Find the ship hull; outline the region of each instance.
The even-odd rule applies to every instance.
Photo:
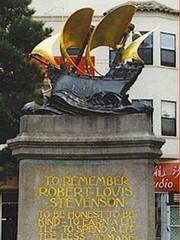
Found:
[[[36,111],[36,113],[60,114],[64,113],[73,114],[79,114],[100,113],[126,113],[139,112],[140,110],[129,102],[128,97],[126,93],[136,80],[138,76],[142,70],[143,64],[133,62],[123,65],[113,73],[114,78],[108,74],[102,77],[97,76],[79,75],[71,73],[62,69],[61,71],[56,73],[57,74],[52,73],[53,79],[53,84],[51,96],[45,104]]]

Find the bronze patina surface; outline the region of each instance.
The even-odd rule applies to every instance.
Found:
[[[142,36],[141,35],[133,42],[126,46],[127,39],[135,34],[134,30],[135,26],[131,22],[132,18],[138,8],[132,4],[126,4],[115,8],[107,14],[103,18],[95,28],[91,23],[93,16],[94,10],[90,8],[82,8],[72,14],[65,23],[63,30],[61,34],[57,34],[45,40],[37,45],[32,51],[31,55],[48,66],[49,72],[49,76],[52,86],[51,94],[47,101],[41,106],[31,103],[26,104],[23,108],[25,113],[46,114],[69,114],[73,115],[78,114],[82,115],[97,114],[120,114],[131,113],[152,112],[152,107],[141,105],[134,105],[129,101],[127,92],[137,79],[144,66],[143,61],[138,54],[138,48],[143,41],[151,32],[149,32]],[[116,53],[110,68],[105,75],[101,75],[92,62],[90,52],[94,49],[101,46],[106,46],[113,49]],[[61,54],[64,62],[59,65],[56,62],[52,54],[52,49],[58,38],[59,41]],[[79,52],[74,62],[68,52],[69,48],[78,48]],[[86,61],[86,71],[84,72],[78,66],[83,55],[83,53]],[[89,69],[90,67],[98,74],[95,76],[90,74]],[[70,68],[68,63],[72,63]],[[42,59],[46,59],[46,62]]]

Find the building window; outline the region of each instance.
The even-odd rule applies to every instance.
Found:
[[[179,204],[180,196],[179,192],[170,192],[169,195],[170,211],[170,239],[174,240],[179,239],[179,231],[180,227],[179,210]]]
[[[152,33],[143,41],[138,50],[138,53],[141,58],[144,62],[145,65],[152,65],[153,63],[153,33]],[[134,35],[133,40],[134,40],[138,37],[139,37],[138,35]],[[141,32],[142,36],[143,35],[147,32]]]
[[[149,99],[133,99],[132,101],[133,105],[139,107],[137,106],[142,106],[149,107],[153,108],[153,100]]]
[[[141,107],[153,108],[153,100],[151,99],[133,99],[132,102],[133,106],[138,107],[136,108]],[[151,116],[152,130],[153,132],[153,113]]]
[[[161,240],[161,196],[158,192],[158,194],[155,194],[155,224],[156,236],[155,240]]]
[[[111,48],[109,50],[109,67],[111,68],[113,61],[115,57],[117,51]]]
[[[109,68],[111,68],[114,60],[115,60],[116,55],[117,51],[117,50],[112,49],[114,48],[109,48]],[[116,65],[116,67],[120,66],[120,62],[117,62]]]
[[[175,52],[176,46],[176,38],[174,34],[161,33],[161,65],[165,66],[176,67],[176,50]]]
[[[67,51],[69,55],[78,55],[80,51],[80,48],[72,47],[73,48],[68,48]]]
[[[17,220],[18,202],[18,195],[16,191],[10,191],[12,192],[6,191],[1,194],[0,195],[0,239],[3,240],[17,240]]]
[[[169,136],[176,136],[176,103],[174,102],[166,101],[162,101],[161,104],[161,115],[162,131],[162,135]]]
[[[144,64],[148,65],[152,65],[153,63],[153,33],[152,33],[143,41],[138,50],[138,53],[141,58],[144,62]],[[115,57],[116,51],[112,49],[110,49],[109,52],[109,66],[110,68]],[[133,41],[139,37],[140,36],[135,34],[133,37]],[[147,32],[141,32],[142,35],[146,33]]]

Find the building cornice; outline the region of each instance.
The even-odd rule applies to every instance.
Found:
[[[142,1],[144,2],[138,1],[129,1],[124,4],[132,4],[137,6],[137,11],[146,12],[160,12],[178,16],[179,15],[179,11],[175,9],[169,7],[165,5],[159,3],[155,1]],[[104,13],[104,15],[105,15],[112,11],[114,8],[113,8],[109,10]],[[115,8],[116,8],[120,6],[116,6]]]

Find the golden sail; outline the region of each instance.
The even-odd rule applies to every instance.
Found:
[[[136,10],[136,6],[128,4],[129,5],[122,5],[109,11],[98,25],[93,29],[91,24],[93,13],[92,8],[84,8],[77,11],[69,17],[63,29],[61,36],[57,35],[45,40],[32,50],[32,54],[38,54],[48,59],[49,62],[56,67],[57,65],[54,59],[52,49],[55,41],[59,37],[60,44],[60,48],[64,61],[59,69],[54,70],[54,68],[48,64],[48,70],[50,74],[50,78],[53,83],[50,96],[44,104],[34,110],[29,104],[25,110],[28,113],[28,109],[39,114],[54,114],[87,115],[92,113],[105,114],[119,114],[149,112],[153,111],[147,107],[134,105],[129,101],[127,92],[137,79],[144,66],[140,58],[137,53],[139,47],[142,42],[151,32],[140,37],[132,43],[125,49],[128,37],[132,37],[134,33],[134,25],[130,22]],[[95,69],[91,61],[90,55],[90,51],[100,46],[106,46],[117,50],[113,61],[110,68],[104,76],[100,76],[88,74],[77,74],[78,65],[83,56],[84,50],[87,63],[87,70],[90,65]],[[80,49],[80,50],[74,63],[68,53],[68,49],[75,47]],[[128,58],[137,60],[135,61],[126,61]],[[68,62],[74,65],[68,68]]]
[[[56,41],[60,38],[60,34],[58,34],[60,33],[56,34],[44,40],[37,45],[35,47],[31,52],[32,55],[36,55],[36,54],[44,58],[49,61],[52,65],[58,68],[59,68],[59,66],[56,62],[53,55],[53,47]]]
[[[66,22],[63,29],[60,40],[60,47],[61,53],[65,61],[68,60],[74,65],[74,63],[71,59],[67,51],[67,49],[73,47],[82,48],[84,42],[90,29],[92,19],[94,11],[93,9],[89,8],[84,8],[82,9],[81,9],[72,14]]]
[[[138,61],[143,61],[138,54],[138,49],[140,45],[144,40],[152,31],[141,36],[133,42],[124,50],[127,38],[132,35],[133,31],[129,28],[131,24],[131,20],[137,9],[137,7],[128,3],[127,5],[122,5],[109,11],[96,27],[91,31],[91,24],[93,16],[94,10],[90,8],[83,8],[78,10],[71,15],[66,22],[63,29],[61,35],[60,33],[56,34],[40,43],[32,50],[31,54],[37,54],[48,60],[54,67],[61,68],[56,62],[53,55],[53,47],[56,42],[60,43],[60,48],[61,54],[64,60],[64,64],[69,61],[74,67],[70,71],[74,72],[78,69],[80,72],[85,73],[77,67],[79,62],[73,62],[73,61],[68,53],[68,49],[73,47],[81,49],[81,53],[82,55],[86,47],[85,57],[86,59],[86,67],[88,72],[89,67],[92,67],[97,73],[101,75],[95,68],[94,64],[92,63],[90,54],[91,50],[101,46],[107,46],[112,48],[115,50],[121,49],[121,54],[118,60],[120,61],[124,61],[128,59],[134,59]],[[87,36],[92,33],[87,41]],[[80,54],[79,58],[83,57]]]
[[[133,16],[136,11],[137,7],[133,5],[123,5],[113,10],[103,18],[99,24],[97,25],[92,33],[87,47],[86,54],[86,58],[87,66],[90,66],[94,68],[94,66],[92,62],[91,61],[90,55],[90,51],[97,47],[102,46],[107,46],[116,49],[123,39],[125,33],[131,21]]]
[[[124,51],[122,55],[122,56],[121,60],[124,61],[128,59],[133,59],[139,61],[144,62],[140,57],[138,53],[138,49],[141,44],[151,33],[157,29],[157,28],[139,37],[130,44],[127,47]]]

